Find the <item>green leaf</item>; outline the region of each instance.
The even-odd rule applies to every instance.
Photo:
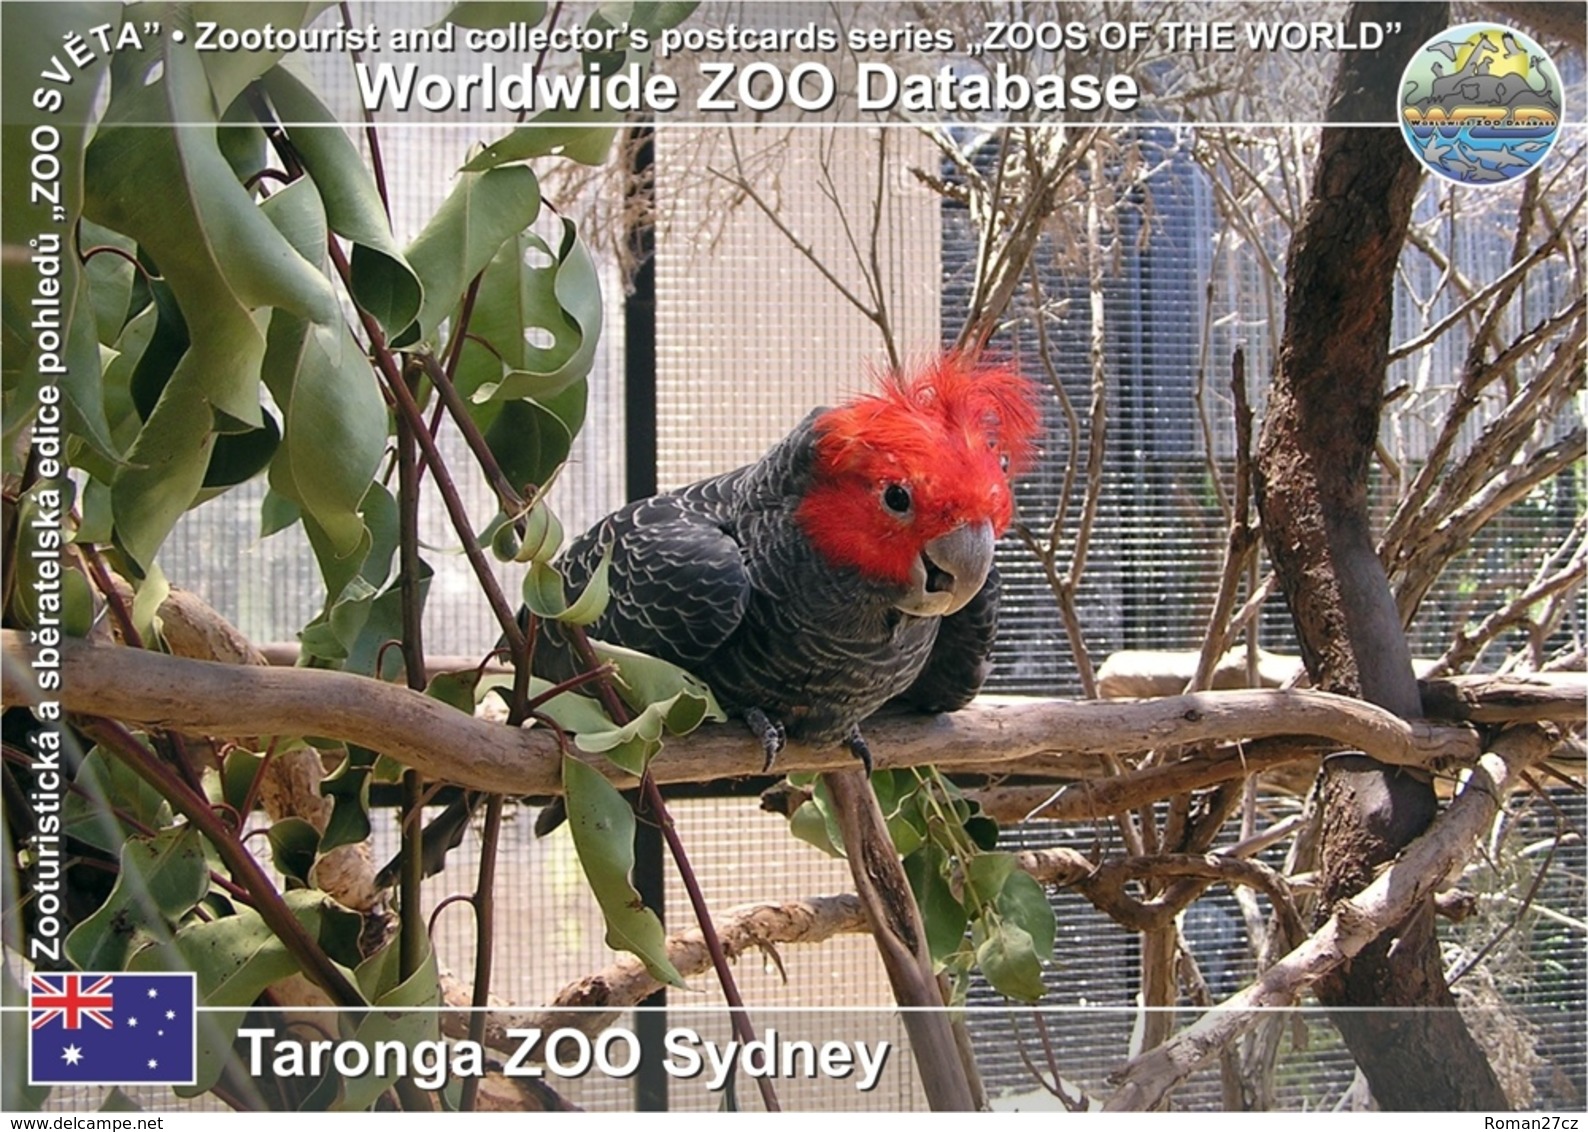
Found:
[[[430,1009],[441,1004],[438,971],[433,951],[427,946],[421,963],[406,980],[401,979],[400,948],[395,940],[358,967],[356,974],[360,987],[373,1004],[384,1009],[367,1013],[350,1038],[373,1049],[375,1042],[399,1041],[411,1048],[419,1041],[434,1041],[439,1035],[439,1016]],[[342,1099],[333,1107],[342,1111],[359,1111],[369,1108],[397,1081],[399,1074],[378,1075],[372,1071],[360,1077],[344,1079]]]
[[[4,422],[4,469],[9,472],[20,471],[12,439],[33,420],[45,374],[41,373],[31,304],[41,269],[27,254],[12,255],[11,250],[49,252],[29,245],[42,233],[65,234],[55,255],[62,300],[63,374],[57,375],[70,435],[88,444],[101,460],[114,464],[120,455],[104,413],[96,315],[101,300],[93,277],[80,267],[70,234],[83,209],[82,155],[108,55],[95,49],[86,65],[78,66],[66,56],[62,42],[82,35],[88,28],[104,26],[114,38],[123,16],[120,3],[58,2],[5,6],[5,67],[0,70],[0,100],[6,109],[0,128],[0,147],[10,158],[0,165],[0,240],[9,251],[0,264],[0,416]],[[31,130],[44,123],[59,133],[58,156],[62,170],[59,201],[40,200],[30,190]],[[39,71],[55,65],[71,75],[71,82],[40,85]],[[34,109],[34,90],[60,98],[58,107]]]
[[[469,403],[469,413],[483,428],[486,441],[508,481],[517,487],[546,484],[568,458],[578,424],[572,426],[554,411],[534,401],[509,401],[483,404]],[[583,396],[587,388],[586,382],[580,381],[568,391]]]
[[[401,639],[403,630],[402,604],[403,596],[400,586],[393,584],[370,603],[361,627],[351,641],[344,670],[391,680],[398,679],[402,670],[402,651],[395,647],[386,647],[382,671],[377,674],[375,670],[376,659],[385,643]],[[422,614],[434,571],[421,559],[418,580],[418,601]]]
[[[222,0],[202,0],[192,5],[192,21],[212,22],[223,28],[241,31],[262,29],[266,26],[295,29],[304,27],[331,5],[329,1],[279,0],[268,2],[256,0],[244,5]],[[281,51],[251,50],[207,51],[202,54],[203,65],[217,108],[225,109],[254,80],[267,72],[283,56]]]
[[[222,799],[246,821],[249,815],[241,811],[264,762],[263,754],[237,748],[228,752],[221,765],[220,782]]]
[[[144,577],[135,582],[135,594],[130,613],[134,628],[145,641],[154,641],[161,636],[161,628],[158,612],[171,590],[168,580],[156,563],[150,566]]]
[[[616,725],[594,699],[576,692],[562,692],[540,705],[539,711],[553,720],[562,730],[576,734],[583,732],[599,732],[611,729]],[[541,696],[553,686],[546,681],[532,677],[530,684],[531,697]],[[503,681],[496,689],[506,701],[510,681]]]
[[[502,246],[487,271],[481,293],[490,297],[483,307],[477,302],[470,333],[493,345],[495,354],[473,341],[466,343],[459,365],[457,381],[475,403],[532,399],[544,404],[589,374],[601,334],[603,307],[599,278],[593,259],[573,222],[563,217],[561,236],[556,249],[532,232],[524,232]]]
[[[139,837],[128,840],[121,848],[119,876],[111,893],[102,906],[70,932],[65,943],[66,954],[78,969],[88,971],[123,970],[134,951],[147,942],[166,943],[171,939],[172,925],[202,899],[208,888],[209,870],[199,833],[187,825],[166,830],[152,838]]]
[[[218,435],[202,480],[203,493],[212,493],[217,489],[225,489],[250,480],[269,465],[280,445],[281,429],[274,416],[267,412],[263,414],[264,426],[241,433]]]
[[[331,229],[352,242],[351,289],[354,300],[379,321],[390,338],[411,324],[420,309],[423,291],[418,277],[395,240],[372,172],[331,111],[286,65],[280,65],[265,73],[263,83],[280,115],[309,176],[318,187]]]
[[[814,846],[830,856],[843,859],[844,854],[829,837],[829,820],[819,805],[812,799],[807,799],[790,815],[789,824],[790,833],[798,839]]]
[[[1035,953],[1043,960],[1051,959],[1056,937],[1056,921],[1054,913],[1042,885],[1027,873],[1016,871],[1008,877],[996,900],[998,912],[1005,922],[1017,924],[1030,936]]]
[[[109,757],[98,747],[90,751],[78,769],[74,780],[75,790],[67,795],[63,808],[63,834],[116,856],[143,829],[159,829],[170,825],[173,819],[167,800],[120,759]]]
[[[344,845],[361,843],[370,836],[369,805],[369,784],[375,760],[373,753],[361,748],[349,747],[346,757],[335,771],[321,780],[321,794],[333,800],[333,809],[320,842],[320,853],[325,854]]]
[[[872,775],[871,782],[896,850],[904,858],[916,851],[926,840],[925,823],[920,821],[918,808],[915,803],[919,785],[913,774],[907,770],[894,771],[878,771]]]
[[[825,778],[818,776],[812,786],[810,799],[800,807],[811,806],[817,816],[822,820],[825,840],[834,856],[847,857],[847,851]],[[820,846],[821,842],[809,837],[804,839]]]
[[[252,316],[260,307],[277,307],[328,326],[341,323],[341,311],[328,279],[290,245],[235,177],[217,142],[215,110],[202,66],[191,43],[162,38],[159,76],[151,80],[153,59],[117,56],[111,101],[85,157],[85,215],[136,240],[153,261],[179,301],[192,338],[192,348],[177,371],[188,370],[207,405],[247,425],[261,425],[258,382],[265,341]]]
[[[1046,990],[1041,977],[1041,963],[1030,934],[1012,921],[999,920],[976,947],[976,960],[983,974],[996,990],[1008,997],[1030,1002],[1040,1001]]]
[[[176,369],[190,348],[191,341],[180,305],[168,285],[162,280],[154,280],[148,285],[149,309],[153,311],[156,320],[143,348],[138,354],[128,380],[128,395],[141,423],[149,418]]]
[[[965,907],[955,895],[945,875],[950,862],[940,847],[929,843],[903,858],[903,866],[921,913],[931,957],[935,963],[941,963],[964,946],[968,917]]]
[[[147,570],[175,523],[199,495],[215,442],[214,415],[200,385],[197,367],[186,364],[196,355],[190,350],[161,394],[160,398],[127,454],[127,465],[112,484],[111,501],[116,541],[126,553],[134,570]]]
[[[261,515],[260,538],[266,538],[297,523],[301,517],[301,510],[296,501],[270,488],[266,493],[261,505]]]
[[[532,563],[523,583],[523,598],[530,611],[541,618],[576,625],[587,625],[595,621],[604,610],[609,599],[608,577],[612,548],[608,546],[578,599],[571,604],[567,602],[561,575],[553,565],[541,562]]]
[[[559,108],[542,111],[527,123],[487,146],[462,167],[465,173],[485,171],[544,156],[560,156],[590,167],[605,164],[618,128],[625,117],[623,112],[604,107],[598,110],[581,107]]]
[[[311,823],[299,817],[285,817],[273,823],[266,834],[271,847],[273,864],[283,876],[307,886],[319,848],[320,834]]]
[[[476,693],[481,677],[481,670],[477,667],[462,670],[436,673],[427,683],[424,694],[458,710],[472,716],[476,701]]]
[[[142,1112],[146,1110],[132,1097],[118,1087],[111,1089],[99,1107],[97,1111],[102,1112]]]
[[[533,504],[525,518],[525,531],[510,559],[519,562],[549,562],[555,557],[563,542],[564,532],[561,521],[543,499]],[[512,524],[504,524],[504,529],[518,535]]]
[[[705,702],[706,714],[689,727],[690,731],[706,718],[721,722],[727,718],[707,685],[682,667],[637,651],[599,641],[592,641],[592,648],[599,660],[614,667],[618,690],[625,701],[637,710],[653,703],[672,699],[681,693]],[[674,730],[675,735],[687,732]]]
[[[451,23],[464,27],[483,29],[503,27],[516,23],[532,26],[539,24],[545,16],[547,4],[542,0],[458,0],[438,22],[438,26]]]
[[[111,429],[111,438],[118,454],[116,460],[106,460],[86,446],[75,453],[74,462],[94,478],[85,490],[84,507],[90,507],[90,490],[97,496],[92,504],[101,510],[92,526],[87,521],[80,537],[83,542],[109,543],[113,536],[109,507],[109,488],[122,466],[120,455],[133,443],[145,419],[135,403],[132,390],[133,378],[147,349],[159,330],[160,310],[150,302],[126,323],[104,368],[102,385],[104,410]]]
[[[131,970],[189,970],[196,974],[200,999],[206,1007],[239,1007],[233,1011],[201,1010],[197,1037],[198,1063],[195,1086],[176,1088],[177,1095],[194,1096],[212,1089],[231,1057],[237,1030],[247,1016],[247,1010],[267,987],[298,972],[298,962],[257,912],[244,907],[235,914],[187,926],[176,934],[173,948],[147,948],[136,955]],[[283,894],[293,915],[332,958],[344,967],[357,958],[356,941],[361,918],[335,904],[324,892],[302,889]]]
[[[1017,860],[1013,854],[1005,852],[978,854],[965,863],[966,877],[980,902],[991,903],[1017,868]]]
[[[240,908],[235,915],[185,926],[174,938],[180,968],[196,973],[200,996],[207,1006],[250,1006],[266,987],[298,971],[298,964],[277,935],[253,909]],[[350,960],[357,961],[357,937],[362,925],[360,917],[337,904],[326,893],[307,889],[282,894],[291,913],[334,962],[346,967]],[[158,969],[140,961],[137,969]]]
[[[988,817],[977,814],[972,816],[965,821],[964,828],[978,848],[987,853],[996,848],[999,836],[999,828],[996,821]]]
[[[606,919],[608,946],[635,954],[658,981],[683,989],[685,981],[667,956],[665,931],[655,913],[646,907],[629,879],[633,864],[634,817],[628,803],[604,777],[578,759],[564,756],[562,772],[569,826],[580,863]]]
[[[699,7],[698,0],[644,0],[638,3],[602,3],[595,19],[611,27],[626,21],[633,27],[642,28],[651,33],[652,40],[662,31],[679,25]]]
[[[94,597],[86,579],[62,556],[52,555],[48,560],[53,575],[45,577],[45,559],[21,551],[21,547],[6,548],[15,555],[15,581],[12,612],[25,628],[57,621],[68,636],[85,637],[91,628],[94,615]],[[58,514],[71,506],[73,493],[70,481],[41,481],[24,493],[18,502],[17,538],[24,540],[42,511]],[[45,599],[58,585],[60,608],[52,608]]]
[[[130,308],[135,281],[137,277],[136,269],[126,256],[136,256],[136,244],[130,239],[90,221],[82,220],[78,238],[85,255],[96,248],[116,248],[125,256],[102,251],[92,254],[82,266],[82,272],[87,281],[94,314],[97,340],[104,346],[114,346],[121,335],[131,312]]]
[[[682,734],[694,729],[705,716],[707,708],[705,701],[684,692],[669,699],[646,705],[628,724],[601,731],[580,733],[575,736],[575,745],[581,750],[592,753],[604,753],[611,762],[637,776],[643,774],[649,761],[661,748],[661,737],[664,731]]]
[[[283,439],[270,467],[270,487],[295,502],[320,526],[338,559],[353,554],[365,532],[365,521],[358,511],[367,494],[387,441],[387,412],[365,357],[343,323],[327,328],[278,311],[270,325],[263,377],[283,415]]]
[[[414,327],[393,344],[405,346],[421,340],[434,344],[437,328],[459,301],[469,282],[487,266],[504,242],[529,226],[539,214],[541,199],[538,179],[529,168],[515,168],[481,174],[465,174],[407,250],[406,260],[421,280],[424,298]]]

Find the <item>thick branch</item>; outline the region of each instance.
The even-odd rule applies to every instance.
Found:
[[[61,646],[62,704],[68,710],[212,735],[314,735],[346,740],[381,751],[437,779],[494,792],[543,795],[560,792],[559,751],[553,736],[535,729],[517,730],[474,719],[429,697],[358,675],[328,671],[234,666],[173,658],[152,652],[68,641]],[[922,765],[990,769],[1040,754],[1055,764],[1075,754],[1130,753],[1171,746],[1281,736],[1311,736],[1371,752],[1383,763],[1438,768],[1476,758],[1479,740],[1471,728],[1402,721],[1374,706],[1342,697],[1307,691],[1258,690],[1204,693],[1142,702],[1074,702],[983,698],[967,710],[949,715],[873,718],[866,731],[881,767]],[[761,774],[761,751],[737,725],[704,727],[688,739],[673,740],[651,769],[659,781],[704,781]],[[783,771],[844,769],[854,761],[843,747],[813,748],[791,743],[779,761]],[[7,629],[0,636],[7,662],[26,672],[31,656],[24,635]],[[3,690],[7,706],[31,702],[26,680],[10,679]],[[615,769],[596,763],[616,781],[631,782]]]

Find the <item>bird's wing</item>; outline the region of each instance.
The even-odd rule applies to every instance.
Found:
[[[655,496],[623,507],[572,544],[561,563],[570,596],[581,591],[610,545],[612,554],[609,577],[610,601],[602,616],[588,628],[591,637],[639,650],[690,669],[702,663],[731,635],[743,616],[751,587],[741,549],[712,509],[715,499],[699,484],[678,494]]]
[[[910,687],[895,698],[895,702],[920,711],[932,713],[955,711],[964,707],[976,695],[990,671],[990,655],[997,628],[1000,582],[998,571],[994,566],[980,591],[960,610],[942,619],[927,663]]]

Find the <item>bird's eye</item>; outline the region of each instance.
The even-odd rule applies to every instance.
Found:
[[[902,485],[894,483],[887,486],[883,494],[883,503],[891,511],[900,515],[908,513],[912,504],[911,496],[907,488]]]
[[[1010,467],[1010,458],[1008,453],[1001,453],[999,459],[1001,469],[1006,475],[1009,471]]]

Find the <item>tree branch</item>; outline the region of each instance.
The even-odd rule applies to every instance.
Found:
[[[134,723],[216,735],[319,735],[352,741],[388,754],[434,778],[492,792],[547,795],[560,792],[560,753],[553,736],[535,728],[513,729],[465,715],[427,696],[361,676],[324,670],[262,668],[182,660],[146,651],[68,641],[61,644],[62,703],[66,710],[108,715]],[[947,715],[873,717],[867,731],[882,767],[925,765],[990,770],[1037,756],[1054,769],[1073,756],[1138,752],[1166,746],[1284,736],[1313,736],[1343,747],[1366,750],[1388,764],[1440,768],[1476,759],[1479,739],[1469,727],[1402,721],[1374,705],[1324,693],[1288,689],[1201,693],[1142,702],[1079,702],[983,697],[971,709]],[[707,725],[688,739],[674,740],[652,767],[658,781],[705,781],[762,774],[762,752],[736,725]],[[0,631],[5,659],[21,677],[6,680],[3,693],[7,706],[32,702],[26,674],[32,655],[23,633]],[[781,759],[784,771],[847,769],[853,759],[843,747],[815,748],[791,743]],[[632,783],[632,778],[597,761],[616,782]]]
[[[1135,1058],[1113,1077],[1119,1089],[1104,1105],[1108,1111],[1146,1111],[1157,1107],[1171,1088],[1257,1023],[1264,1009],[1293,1005],[1304,990],[1351,958],[1384,932],[1407,918],[1463,865],[1492,821],[1501,800],[1528,765],[1549,755],[1556,738],[1542,727],[1528,725],[1503,734],[1472,771],[1461,794],[1439,818],[1363,891],[1339,904],[1322,927],[1248,986],[1166,1043]]]

